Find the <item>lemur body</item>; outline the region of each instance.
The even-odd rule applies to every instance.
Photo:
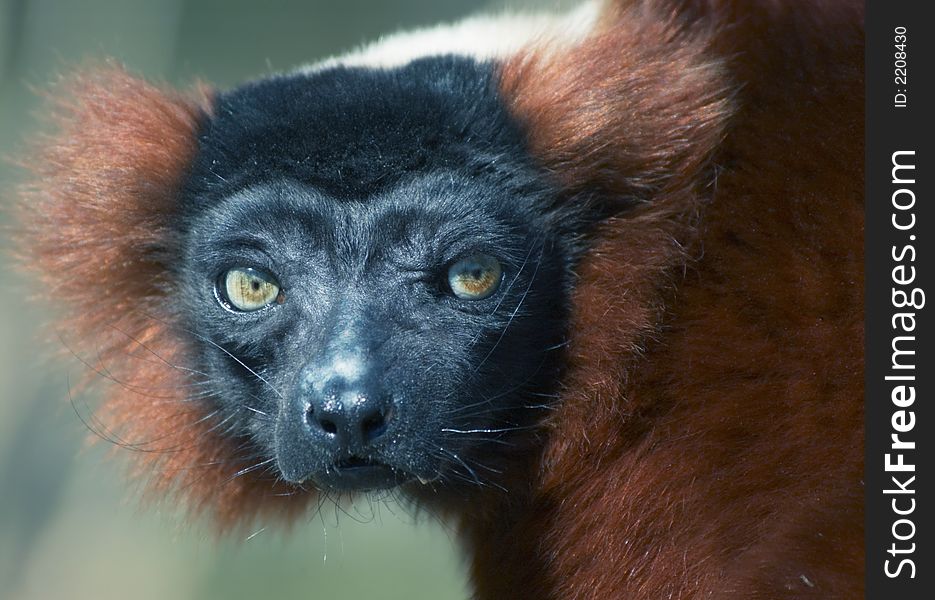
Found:
[[[862,592],[862,310],[863,12],[858,2],[815,2],[804,8],[779,1],[637,0],[585,6],[562,18],[482,19],[388,39],[348,55],[217,94],[168,93],[112,68],[69,80],[52,110],[59,132],[40,144],[35,177],[22,202],[28,264],[39,272],[52,297],[74,309],[67,326],[99,341],[108,373],[123,383],[110,391],[100,417],[141,449],[139,464],[159,493],[179,494],[226,525],[273,513],[296,515],[317,497],[313,487],[332,493],[394,487],[451,518],[463,533],[478,598],[854,598]]]

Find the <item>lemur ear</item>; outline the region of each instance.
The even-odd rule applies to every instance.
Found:
[[[206,94],[185,95],[161,89],[133,76],[114,64],[63,79],[48,93],[48,117],[51,132],[40,138],[25,166],[32,172],[31,181],[21,193],[20,220],[25,263],[37,272],[46,294],[54,301],[74,310],[75,319],[70,325],[81,333],[95,332],[129,307],[152,308],[167,286],[165,261],[172,251],[172,218],[177,208],[178,190],[196,150],[196,128],[210,105]]]
[[[622,209],[647,201],[655,201],[697,181],[699,171],[723,137],[725,123],[731,112],[731,88],[722,64],[708,52],[709,38],[705,30],[689,31],[686,26],[637,2],[629,5],[608,4],[595,32],[569,49],[538,45],[511,58],[501,70],[501,92],[528,133],[530,149],[569,192],[589,191]]]
[[[276,486],[250,472],[238,477],[249,458],[239,457],[237,445],[219,434],[217,419],[200,404],[187,400],[199,375],[188,367],[184,329],[174,301],[171,263],[178,259],[177,215],[181,189],[197,149],[197,127],[211,113],[211,94],[202,88],[188,94],[167,90],[131,76],[120,66],[108,65],[62,79],[48,94],[48,133],[38,138],[29,157],[21,161],[30,175],[19,196],[16,208],[19,262],[40,282],[40,295],[51,302],[61,316],[55,327],[75,354],[86,363],[88,374],[111,381],[90,426],[101,436],[132,450],[132,468],[146,481],[153,498],[169,497],[184,501],[193,512],[211,511],[220,527],[246,522],[260,509],[301,510],[300,502],[284,500],[269,508],[259,502],[276,492]]]
[[[569,49],[540,44],[518,54],[501,67],[501,93],[526,132],[530,151],[563,187],[562,206],[587,198],[595,218],[604,219],[595,232],[592,248],[577,266],[578,281],[573,295],[564,409],[550,423],[561,435],[594,422],[614,422],[613,410],[619,410],[617,386],[658,326],[672,283],[691,258],[696,216],[713,179],[713,168],[707,171],[732,113],[732,87],[723,64],[710,52],[710,33],[644,2],[608,3],[594,33]]]

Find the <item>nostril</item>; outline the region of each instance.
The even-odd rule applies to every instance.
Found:
[[[365,417],[362,421],[361,426],[364,441],[369,442],[383,435],[388,428],[388,417],[383,411],[379,411]]]
[[[379,437],[385,433],[387,426],[384,416],[381,413],[364,420],[362,424],[362,430],[364,441],[369,442]]]
[[[332,435],[337,433],[338,429],[337,425],[332,421],[328,419],[321,419],[319,422],[320,425],[325,432]]]
[[[306,420],[308,424],[313,426],[316,424],[326,433],[330,435],[335,435],[338,431],[338,426],[336,422],[324,415],[320,417],[317,416],[314,406],[309,406],[306,412]]]

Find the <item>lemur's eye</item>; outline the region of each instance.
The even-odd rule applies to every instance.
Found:
[[[282,299],[280,286],[273,276],[253,268],[234,268],[229,270],[222,276],[219,287],[223,297],[234,309],[245,312],[256,311]]]
[[[502,269],[500,263],[493,257],[482,254],[476,254],[455,262],[448,270],[448,283],[453,293],[459,298],[469,300],[480,300],[488,297],[498,289],[502,278]]]

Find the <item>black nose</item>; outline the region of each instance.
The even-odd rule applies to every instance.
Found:
[[[304,415],[293,414],[300,419],[309,441],[339,461],[343,457],[372,455],[373,448],[391,429],[394,413],[393,399],[383,385],[384,372],[379,363],[358,348],[350,335],[338,335],[331,347],[313,360],[303,369],[297,396],[303,407]]]
[[[303,482],[312,477],[340,471],[343,477],[349,477],[347,466],[368,466],[372,460],[378,462],[387,449],[387,441],[394,430],[395,400],[382,384],[383,371],[379,366],[356,355],[336,354],[312,362],[302,371],[297,385],[287,399],[277,419],[275,437],[277,460],[282,476],[288,481]],[[360,477],[348,481],[360,483]]]
[[[308,398],[308,407],[305,415],[306,423],[313,433],[325,436],[335,446],[350,453],[363,452],[386,433],[393,417],[392,400],[375,385],[369,385],[361,381],[352,381],[342,378],[333,378],[319,391],[313,389]]]

